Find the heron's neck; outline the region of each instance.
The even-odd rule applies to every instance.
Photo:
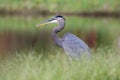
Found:
[[[52,32],[52,37],[54,41],[56,44],[57,45],[60,47],[62,47],[62,43],[60,38],[58,37],[57,33],[63,30],[63,29],[65,25],[64,21],[58,21],[58,26],[53,29]]]

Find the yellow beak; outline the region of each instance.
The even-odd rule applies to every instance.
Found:
[[[38,27],[39,26],[43,26],[50,23],[52,20],[53,19],[48,19],[50,20],[47,20],[41,23],[36,25]]]
[[[36,25],[37,27],[47,25],[45,24],[49,24],[49,22],[45,22],[47,23],[41,23]]]

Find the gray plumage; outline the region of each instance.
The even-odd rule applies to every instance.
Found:
[[[82,40],[73,34],[69,33],[63,34],[65,35],[61,38],[58,37],[57,33],[63,30],[65,25],[65,18],[59,15],[58,16],[54,16],[54,17],[36,26],[47,24],[50,23],[56,23],[59,25],[57,27],[53,28],[52,33],[52,37],[55,43],[55,44],[64,49],[64,50],[69,57],[73,57],[74,59],[79,60],[81,56],[82,55],[87,53],[87,56],[90,56],[90,50],[86,43]]]
[[[72,57],[77,60],[79,59],[82,54],[84,54],[88,53],[89,56],[90,51],[89,47],[79,38],[73,34],[69,33],[67,33],[63,36],[62,41],[62,45],[64,50],[67,54],[68,55],[71,57]]]

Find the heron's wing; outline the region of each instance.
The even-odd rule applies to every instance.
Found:
[[[84,43],[85,42],[81,40],[81,39],[74,35],[70,33],[68,33],[64,35],[62,39],[63,40],[63,44],[62,44],[65,51],[68,55],[75,58],[79,58],[81,54],[86,53],[84,52],[89,52],[89,47]]]

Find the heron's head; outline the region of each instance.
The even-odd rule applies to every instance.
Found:
[[[41,26],[51,23],[59,23],[59,21],[65,21],[65,18],[63,16],[59,15],[58,15],[56,16],[55,16],[41,23],[36,25],[37,26]]]

